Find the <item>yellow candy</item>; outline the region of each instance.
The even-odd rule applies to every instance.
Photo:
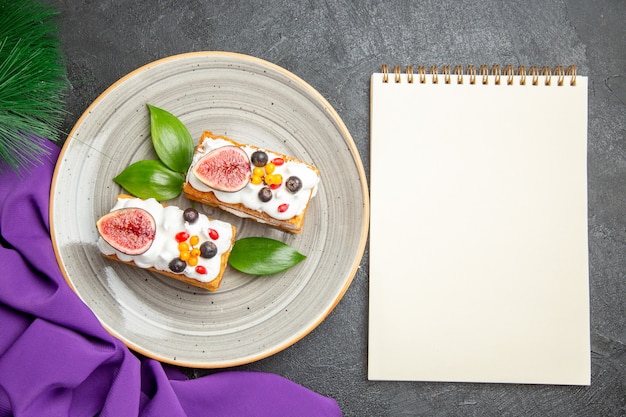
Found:
[[[271,174],[274,172],[275,168],[275,164],[270,162],[265,165],[265,170],[266,174]]]
[[[192,235],[189,241],[192,246],[194,246],[198,244],[200,239],[199,238],[197,235]]]
[[[262,180],[263,181],[262,177],[256,175],[252,175],[251,178],[251,183],[256,185],[261,184]]]
[[[187,262],[189,266],[196,266],[198,263],[198,257],[191,256],[188,260]]]

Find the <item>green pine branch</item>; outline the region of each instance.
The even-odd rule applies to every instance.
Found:
[[[0,0],[0,172],[7,167],[17,171],[40,160],[48,153],[42,145],[42,138],[58,141],[64,113],[64,94],[67,83],[65,68],[62,58],[58,37],[58,29],[53,17],[58,13],[50,7],[42,4],[35,0]]]

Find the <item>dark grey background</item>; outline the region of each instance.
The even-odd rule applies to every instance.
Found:
[[[626,4],[623,0],[511,1],[313,1],[89,0],[47,0],[60,11],[62,45],[71,82],[64,128],[68,132],[87,106],[110,85],[130,71],[159,58],[190,51],[217,50],[249,54],[280,65],[304,79],[323,94],[340,114],[358,146],[365,168],[369,171],[369,78],[383,63],[405,65],[507,64],[520,65],[577,65],[579,74],[589,76],[588,166],[592,365],[591,387],[410,382],[368,382],[367,377],[368,264],[367,251],[358,273],[343,300],[318,328],[293,346],[269,358],[239,368],[277,373],[338,401],[346,416],[626,416],[626,82]],[[189,377],[198,377],[214,371],[185,369]]]

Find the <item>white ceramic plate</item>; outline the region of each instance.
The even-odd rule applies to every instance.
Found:
[[[198,52],[166,58],[140,68],[121,79],[104,92],[83,114],[67,139],[58,162],[52,184],[50,212],[53,242],[59,263],[69,285],[92,310],[107,330],[136,351],[161,361],[183,366],[212,368],[240,365],[266,357],[284,349],[308,334],[330,313],[349,287],[364,253],[369,219],[369,203],[365,173],[352,138],[338,115],[324,98],[309,85],[288,71],[260,59],[234,53]],[[323,181],[309,208],[303,233],[293,235],[207,207],[199,207],[208,216],[230,221],[238,228],[238,237],[263,236],[281,240],[307,256],[306,260],[281,274],[254,278],[229,268],[218,292],[210,293],[163,276],[103,259],[97,248],[96,220],[111,209],[117,195],[123,191],[112,179],[133,161],[156,158],[151,142],[147,103],[170,111],[186,125],[196,141],[204,129],[227,135],[238,141],[278,151],[312,163],[320,169]],[[185,208],[192,204],[182,196],[166,203]]]

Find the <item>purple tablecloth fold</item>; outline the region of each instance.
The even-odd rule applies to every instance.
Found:
[[[22,178],[7,170],[0,175],[0,416],[104,416],[116,417],[139,416],[226,416],[230,417],[245,416],[342,416],[336,402],[282,377],[262,372],[224,371],[190,381],[177,369],[150,359],[141,359],[132,354],[125,345],[105,331],[93,314],[66,284],[57,264],[49,233],[48,212],[50,184],[59,149],[46,141],[51,153],[50,160],[34,168]]]

